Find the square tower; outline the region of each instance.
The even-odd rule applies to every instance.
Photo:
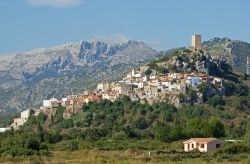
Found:
[[[192,46],[194,49],[198,49],[197,50],[202,48],[201,43],[201,35],[195,34],[196,35],[192,35]]]

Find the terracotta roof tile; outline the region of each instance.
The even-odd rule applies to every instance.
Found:
[[[188,140],[183,141],[185,142],[183,143],[187,143],[191,141],[200,142],[206,142],[207,143],[217,139],[215,138],[192,138]]]

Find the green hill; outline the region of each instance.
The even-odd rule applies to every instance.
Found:
[[[157,154],[156,158],[160,161],[166,159],[172,161],[176,155],[180,157],[176,160],[183,160],[191,158],[212,161],[216,159],[226,162],[231,159],[236,161],[249,160],[250,144],[250,123],[249,119],[250,109],[250,104],[249,81],[245,75],[233,71],[227,63],[221,60],[210,60],[209,55],[204,52],[192,52],[188,50],[179,51],[148,64],[149,68],[148,73],[164,74],[168,72],[196,72],[200,73],[204,71],[208,74],[226,79],[226,93],[222,96],[214,94],[208,95],[202,104],[190,103],[177,108],[166,102],[155,103],[151,105],[131,101],[125,95],[122,99],[112,102],[107,100],[103,100],[99,103],[93,102],[82,106],[82,111],[68,119],[63,118],[64,107],[58,107],[55,117],[49,118],[41,112],[38,116],[32,116],[19,131],[9,132],[0,135],[1,142],[0,147],[1,158],[8,156],[22,156],[39,155],[46,156],[54,154],[58,151],[67,152],[88,150],[109,151],[127,151],[132,149],[136,153],[142,153],[149,150]],[[217,152],[211,154],[203,155],[199,153],[187,154],[183,153],[181,141],[193,137],[214,137],[222,139],[230,139],[243,140],[241,144],[227,144],[225,148]],[[188,67],[180,66],[176,66],[179,61],[188,63]],[[204,62],[204,68],[196,66],[197,61]],[[200,92],[205,94],[206,90],[202,87],[198,87]],[[166,66],[159,66],[160,62],[165,62]]]

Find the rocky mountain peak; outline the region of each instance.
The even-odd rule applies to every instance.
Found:
[[[42,99],[49,98],[58,95],[71,92],[72,88],[77,88],[77,91],[89,88],[96,83],[102,78],[101,74],[106,74],[108,79],[115,79],[133,67],[136,67],[155,58],[158,54],[144,43],[135,41],[110,42],[92,41],[82,41],[80,42],[68,43],[49,48],[38,48],[27,52],[14,54],[8,56],[0,57],[0,102],[5,102],[0,104],[0,113],[10,109],[23,110],[31,104],[34,106],[40,105]],[[6,96],[6,92],[9,92],[8,96]]]
[[[246,72],[246,60],[247,56],[250,56],[250,44],[239,40],[232,40],[228,38],[215,38],[208,41],[203,42],[203,47],[209,51],[212,58],[223,59],[227,61],[233,68],[243,72]]]

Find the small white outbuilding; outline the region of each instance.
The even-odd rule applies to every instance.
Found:
[[[194,150],[197,149],[201,152],[210,152],[218,149],[223,147],[224,145],[225,144],[221,141],[215,138],[192,138],[183,142],[184,146],[184,150],[185,152],[189,152]]]

